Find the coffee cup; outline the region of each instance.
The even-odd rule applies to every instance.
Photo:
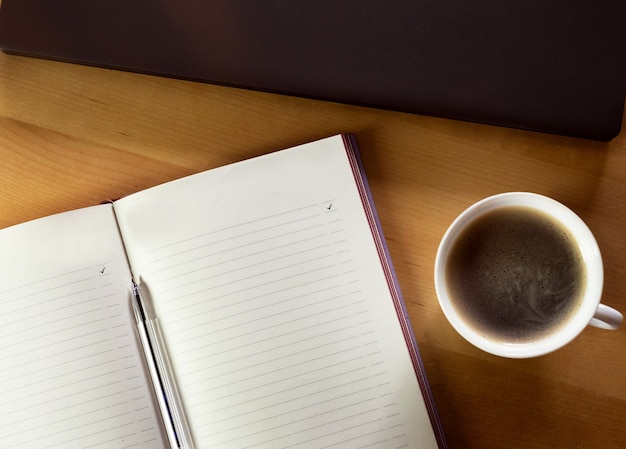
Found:
[[[619,311],[600,303],[603,286],[603,262],[597,242],[588,227],[574,212],[554,199],[538,194],[523,192],[509,192],[488,197],[472,205],[458,216],[449,227],[440,242],[435,261],[435,287],[440,306],[451,325],[468,341],[484,351],[500,356],[514,358],[525,358],[543,355],[562,347],[571,341],[588,325],[608,329],[617,329],[624,319]]]

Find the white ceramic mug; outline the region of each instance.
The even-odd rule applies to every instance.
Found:
[[[514,358],[524,358],[538,356],[551,352],[565,345],[576,337],[588,324],[605,329],[616,329],[621,325],[623,318],[619,311],[600,303],[604,278],[602,258],[595,238],[583,221],[572,211],[562,204],[548,197],[532,193],[522,192],[511,192],[488,197],[472,205],[457,217],[446,232],[440,243],[437,253],[434,272],[436,293],[444,314],[455,329],[467,340],[479,348],[496,355]],[[519,206],[533,208],[551,216],[564,226],[572,236],[580,251],[584,264],[587,278],[577,310],[571,314],[565,323],[543,337],[529,343],[520,343],[497,340],[484,335],[467,318],[458,311],[451,299],[451,290],[446,282],[446,271],[448,267],[448,258],[458,236],[476,219],[484,214],[502,207]]]

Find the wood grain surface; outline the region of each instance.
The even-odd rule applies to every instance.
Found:
[[[467,344],[447,322],[438,305],[433,284],[433,264],[439,240],[452,220],[471,203],[494,193],[519,190],[546,194],[566,204],[581,216],[596,235],[606,265],[603,302],[626,312],[626,130],[610,143],[604,143],[402,113],[365,108],[0,54],[0,228],[59,212],[96,204],[189,174],[346,131],[356,135],[387,240],[450,449],[626,448],[626,327],[614,332],[588,328],[567,347],[547,356],[528,360],[510,360],[489,355]]]

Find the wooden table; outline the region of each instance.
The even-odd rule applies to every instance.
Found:
[[[524,190],[547,194],[565,203],[583,217],[597,237],[605,262],[605,303],[626,312],[626,130],[609,144],[449,120],[322,102],[0,54],[0,228],[54,213],[91,205],[206,169],[341,132],[350,132],[356,135],[441,419],[451,448],[467,449],[510,448],[626,448],[626,327],[614,332],[588,328],[571,344],[551,355],[529,360],[510,360],[488,355],[466,343],[447,322],[438,305],[432,279],[433,264],[438,243],[450,222],[467,206],[485,196],[505,191]]]

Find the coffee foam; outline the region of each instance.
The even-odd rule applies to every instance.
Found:
[[[475,221],[457,238],[450,256],[450,266],[448,283],[457,309],[478,332],[491,339],[513,342],[525,342],[540,338],[558,328],[576,308],[579,302],[580,293],[584,290],[584,264],[577,248],[566,230],[548,216],[525,207],[511,207],[489,213]]]

